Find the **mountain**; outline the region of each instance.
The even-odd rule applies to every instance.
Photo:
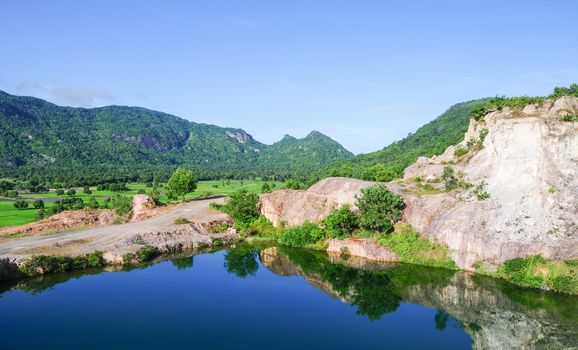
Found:
[[[238,176],[283,175],[311,172],[335,160],[354,156],[338,143],[319,132],[313,132],[303,139],[287,137],[272,145],[261,144],[243,130],[191,122],[172,115],[139,107],[109,106],[89,109],[58,106],[38,98],[15,96],[0,91],[0,177],[21,177],[30,173],[52,179],[70,178],[87,182],[110,179],[127,179],[138,177],[165,176],[178,166],[193,167],[201,178],[234,175]]]
[[[352,158],[339,160],[330,164],[322,171],[324,176],[339,176],[350,177],[368,180],[389,181],[402,176],[405,168],[413,163],[421,156],[429,157],[443,153],[446,148],[463,140],[464,134],[468,127],[471,116],[471,111],[474,106],[484,104],[490,99],[479,99],[453,105],[448,110],[427,124],[421,127],[414,133],[410,134],[402,140],[394,142],[381,150],[366,154],[362,154]]]

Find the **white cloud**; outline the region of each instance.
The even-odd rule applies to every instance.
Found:
[[[94,87],[86,86],[66,86],[58,84],[42,84],[34,82],[23,82],[16,86],[15,93],[21,95],[29,95],[45,99],[58,104],[79,107],[92,107],[105,104],[110,104],[116,102],[116,97],[109,92],[105,90]]]

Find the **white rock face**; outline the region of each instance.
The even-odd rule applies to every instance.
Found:
[[[481,123],[472,120],[463,145],[470,139],[478,139],[483,128],[488,131],[481,150],[463,164],[455,165],[464,171],[466,181],[476,185],[484,181],[491,198],[480,202],[475,197],[468,200],[445,194],[418,198],[408,198],[407,220],[420,232],[449,246],[459,266],[470,269],[478,260],[496,264],[511,258],[538,254],[555,259],[565,259],[578,257],[578,208],[576,202],[578,191],[578,123],[560,121],[560,116],[578,113],[578,98],[564,97],[552,102],[547,102],[540,106],[528,106],[522,111],[513,111],[508,108],[488,114]],[[439,165],[432,160],[428,166],[422,159],[420,166],[421,172],[414,166],[407,169],[405,178],[432,174],[431,168],[438,169]]]
[[[561,122],[560,117],[569,114],[578,114],[578,98],[562,97],[555,101],[547,101],[541,106],[533,105],[516,112],[508,108],[488,114],[481,122],[472,121],[460,147],[466,147],[469,140],[478,140],[483,129],[488,129],[482,149],[459,160],[454,157],[455,146],[450,147],[443,155],[430,159],[422,157],[405,171],[404,180],[410,180],[418,176],[424,179],[440,178],[445,163],[452,163],[456,172],[463,171],[467,182],[477,185],[484,181],[491,198],[481,201],[469,191],[459,191],[429,195],[417,195],[394,183],[386,184],[390,189],[404,197],[406,205],[404,218],[421,234],[449,246],[452,257],[461,268],[472,269],[476,263],[483,262],[491,266],[513,258],[540,254],[547,258],[562,260],[578,257],[578,122]],[[372,182],[343,178],[329,178],[321,181],[306,191],[283,190],[261,197],[262,213],[275,224],[284,221],[291,225],[299,224],[306,220],[317,221],[326,216],[332,208],[346,203],[354,204],[356,194]]]

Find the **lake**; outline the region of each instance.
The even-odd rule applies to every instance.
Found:
[[[537,348],[568,349],[578,345],[578,297],[518,288],[496,280],[459,272],[401,264],[379,264],[345,256],[331,257],[325,253],[271,246],[239,245],[233,248],[178,257],[146,266],[116,271],[95,270],[82,273],[57,275],[0,285],[0,349],[311,349],[486,349]]]

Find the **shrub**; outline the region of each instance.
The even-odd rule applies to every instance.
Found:
[[[33,207],[36,209],[40,209],[44,208],[44,201],[40,199],[38,199],[33,202]]]
[[[543,276],[537,275],[534,272],[535,265],[541,263],[546,263],[545,259],[539,255],[526,258],[517,258],[507,261],[498,269],[498,273],[507,280],[511,282],[522,286],[526,286],[534,288],[542,288],[545,283]]]
[[[302,225],[298,226],[294,226],[287,229],[285,231],[279,238],[279,242],[286,245],[297,247],[301,247],[306,245],[313,244],[323,239],[324,239],[324,231],[316,224],[311,222],[305,221]]]
[[[272,190],[269,184],[270,183],[264,182],[266,183],[263,183],[261,190],[262,193],[270,193]]]
[[[136,251],[136,257],[139,262],[145,262],[149,261],[153,259],[159,255],[159,252],[156,247],[148,245]]]
[[[74,189],[70,189],[67,191],[67,195],[70,196],[75,196],[76,194],[76,190]]]
[[[28,208],[29,204],[27,201],[22,200],[18,200],[13,203],[14,207],[20,210]]]
[[[88,254],[86,258],[87,264],[88,267],[92,267],[92,268],[96,267],[100,267],[105,265],[105,261],[103,257],[102,252],[98,251],[94,251],[94,252]]]
[[[459,186],[458,178],[456,177],[454,173],[454,169],[452,166],[446,165],[443,170],[443,175],[442,173],[441,179],[444,183],[446,192],[448,192],[457,189]]]
[[[281,228],[275,228],[271,222],[264,216],[260,216],[249,225],[248,233],[263,237],[276,238],[282,233],[283,229]]]
[[[28,276],[35,276],[61,272],[67,272],[72,270],[85,269],[89,267],[101,267],[107,265],[100,251],[96,251],[91,253],[73,257],[68,257],[44,255],[34,255],[24,260],[19,268],[21,272]]]
[[[92,194],[92,191],[91,191],[89,186],[84,186],[83,191],[84,194],[88,195]]]
[[[461,146],[460,146],[456,148],[454,152],[455,157],[459,158],[463,156],[468,153],[468,148]]]
[[[359,210],[359,221],[360,227],[369,230],[388,233],[393,229],[393,225],[401,219],[404,206],[403,200],[400,196],[393,194],[385,185],[379,184],[361,189],[361,196],[356,196],[356,204]]]
[[[93,197],[92,196],[89,200],[88,207],[93,209],[97,209],[99,208],[99,204],[97,200]]]
[[[116,194],[111,199],[111,205],[112,209],[114,209],[117,215],[121,217],[124,217],[128,215],[132,209],[132,198],[130,197],[120,195]]]
[[[482,146],[485,139],[489,133],[489,130],[486,128],[485,128],[480,131],[479,142],[480,146]]]
[[[35,216],[35,220],[40,220],[47,216],[47,214],[45,210],[44,209],[40,209],[36,212]]]
[[[561,117],[560,120],[566,122],[577,122],[578,120],[578,115],[574,115],[568,114],[566,115]]]
[[[359,226],[359,219],[356,213],[352,211],[350,206],[346,204],[339,208],[333,209],[332,211],[322,222],[328,237],[333,238],[337,237],[341,237],[345,235],[352,234]]]
[[[60,196],[64,194],[64,190],[62,189],[56,189],[55,192],[57,196]]]
[[[160,191],[156,188],[148,188],[145,192],[146,195],[150,196],[156,205],[158,205],[161,203],[160,200],[161,195]]]
[[[221,210],[229,215],[234,222],[234,227],[240,231],[246,231],[251,223],[260,216],[258,205],[259,199],[257,194],[250,192],[246,189],[242,188],[229,196],[225,204],[221,208]]]
[[[485,181],[482,181],[473,191],[479,201],[482,201],[491,197],[490,193],[485,191],[484,190],[484,189],[487,184]]]
[[[176,218],[173,223],[179,225],[185,224],[189,224],[190,222],[189,220],[181,216],[180,216]]]

